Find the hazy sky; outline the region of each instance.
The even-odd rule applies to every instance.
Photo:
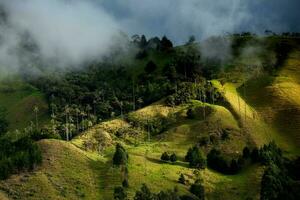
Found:
[[[285,31],[300,31],[300,0],[103,0],[102,3],[104,8],[108,13],[113,15],[122,26],[122,28],[131,34],[136,33],[144,33],[150,36],[155,35],[167,35],[177,42],[185,41],[188,36],[192,34],[196,35],[198,39],[209,36],[213,34],[221,34],[226,32],[241,31],[263,32],[268,29],[278,32]]]
[[[125,40],[119,37],[121,30],[130,36],[134,34],[144,34],[148,37],[167,35],[176,45],[185,42],[190,35],[195,35],[198,40],[214,35],[230,32],[252,31],[258,33],[263,32],[268,29],[278,32],[287,31],[300,31],[299,21],[300,17],[300,0],[0,0],[0,4],[7,13],[7,24],[0,24],[0,71],[17,71],[22,62],[20,58],[19,45],[23,34],[27,33],[36,44],[43,59],[48,60],[54,60],[63,65],[76,65],[88,60],[106,55],[115,44]]]

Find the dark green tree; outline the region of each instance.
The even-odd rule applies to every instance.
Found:
[[[120,187],[115,187],[114,190],[114,199],[117,200],[125,200],[127,199],[127,195],[124,189],[125,188],[118,186]]]
[[[228,164],[225,158],[222,156],[220,151],[216,149],[213,149],[208,153],[207,158],[207,163],[209,167],[213,169],[226,174],[226,173],[230,173],[230,166],[228,166]]]
[[[191,185],[190,190],[190,192],[199,198],[199,200],[204,200],[205,198],[205,190],[203,185],[198,181],[195,182],[195,183]]]
[[[281,194],[283,190],[283,179],[288,177],[282,177],[281,172],[281,171],[276,165],[272,164],[271,164],[265,172],[262,178],[261,187],[261,200],[274,200],[279,199],[280,192]]]
[[[194,146],[194,147],[189,149],[185,157],[185,159],[188,163],[189,162],[190,167],[204,169],[206,166],[206,159],[203,152],[200,150],[198,146]]]
[[[174,64],[170,64],[170,62],[168,65],[167,63],[163,69],[163,73],[171,82],[175,82],[177,78],[177,74],[176,67],[175,68]]]
[[[147,40],[145,36],[146,35],[142,35],[140,41],[140,48],[145,48],[147,45]]]
[[[157,65],[151,60],[146,64],[145,71],[145,72],[149,74],[153,72],[157,69]]]
[[[172,47],[173,49],[173,45],[171,41],[165,36],[163,36],[161,42],[161,50],[166,51],[171,49]]]
[[[124,188],[128,188],[129,186],[129,182],[127,177],[123,179],[125,180],[122,181],[122,185]]]
[[[128,160],[128,155],[126,151],[122,145],[118,143],[116,146],[115,152],[113,158],[113,164],[117,166],[124,165],[126,165]]]
[[[230,165],[230,172],[228,173],[232,174],[236,174],[240,169],[240,168],[236,159],[232,159]]]
[[[0,135],[1,135],[7,132],[8,130],[8,124],[9,126],[7,119],[6,120],[7,113],[5,109],[1,107],[0,108]]]
[[[247,147],[246,146],[243,150],[243,158],[248,159],[250,157],[251,153],[249,148]]]
[[[161,156],[161,160],[164,161],[170,161],[170,157],[168,153],[166,152],[164,152]]]
[[[181,172],[179,179],[178,180],[179,183],[184,184],[185,184],[186,181],[184,176]]]
[[[258,148],[255,147],[252,151],[250,156],[253,163],[254,162],[258,162],[259,160],[259,152]]]
[[[134,199],[135,200],[154,200],[155,196],[155,195],[152,194],[150,190],[147,186],[146,184],[143,184],[140,190],[141,191],[136,191],[136,193]]]
[[[170,157],[170,161],[173,162],[173,163],[177,161],[177,157],[175,153],[173,153]]]

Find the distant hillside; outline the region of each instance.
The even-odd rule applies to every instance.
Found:
[[[44,96],[41,92],[31,85],[22,81],[17,78],[10,78],[0,82],[0,106],[7,110],[7,119],[9,123],[9,130],[13,131],[16,129],[22,129],[29,126],[31,122],[35,123],[35,114],[33,110],[36,105],[39,109],[38,114],[38,118],[40,125],[42,125],[49,120],[48,110],[48,106],[45,100]]]

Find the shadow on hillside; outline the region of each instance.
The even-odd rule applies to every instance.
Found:
[[[189,167],[188,163],[180,162],[182,161],[177,161],[173,163],[165,161],[163,161],[159,159],[147,157],[146,159],[151,162],[158,164],[164,164],[175,165],[187,168]]]

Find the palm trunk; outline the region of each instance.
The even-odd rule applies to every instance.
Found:
[[[38,119],[37,112],[35,113],[36,123],[36,129],[38,129]]]
[[[69,133],[68,120],[68,116],[66,113],[66,140],[69,141]]]

